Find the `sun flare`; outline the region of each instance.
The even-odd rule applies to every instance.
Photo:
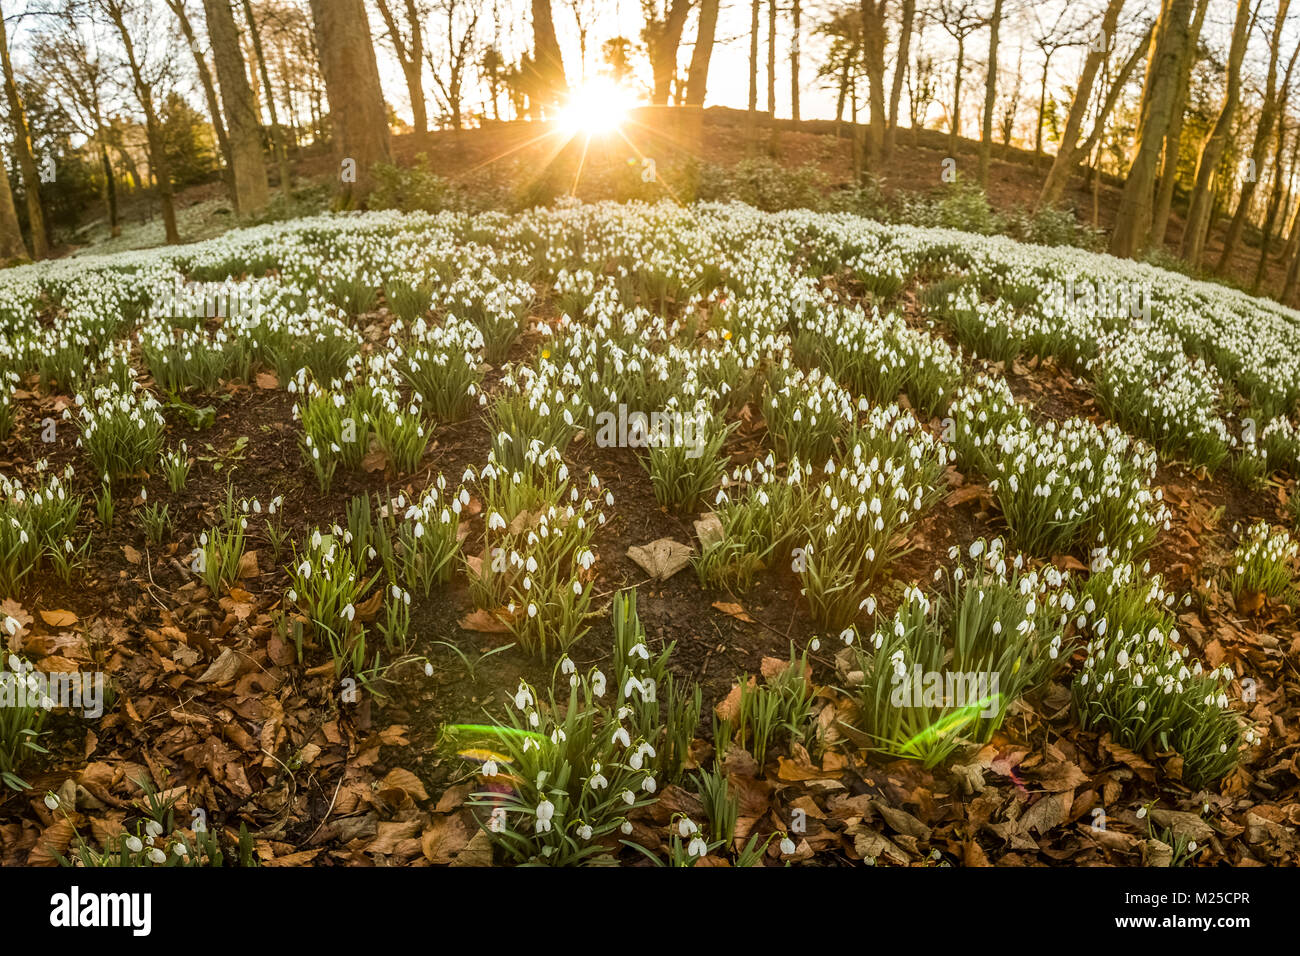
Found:
[[[633,92],[609,80],[592,80],[572,91],[557,120],[561,128],[571,134],[597,135],[613,131],[622,125],[634,103]]]

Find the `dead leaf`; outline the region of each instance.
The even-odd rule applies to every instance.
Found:
[[[658,581],[665,581],[684,568],[689,564],[693,549],[686,545],[669,538],[660,538],[648,544],[629,547],[626,553],[631,560]]]
[[[42,619],[48,626],[55,627],[66,627],[74,625],[78,621],[78,617],[75,613],[65,610],[56,610],[50,611],[40,610],[38,613]]]
[[[723,540],[725,533],[720,519],[715,513],[711,512],[694,521],[694,529],[700,544],[701,550],[706,549],[712,544]]]
[[[237,676],[241,661],[240,655],[232,648],[227,647],[223,649],[220,655],[197,680],[201,683],[210,683],[221,684],[230,682]]]
[[[460,619],[458,623],[461,628],[465,630],[487,633],[505,633],[509,631],[508,627],[496,613],[481,608]],[[505,609],[500,609],[503,613]]]
[[[723,613],[736,619],[746,623],[759,623],[749,615],[739,603],[724,602],[713,602],[712,606]]]
[[[395,768],[386,775],[381,784],[381,789],[399,788],[410,794],[413,800],[428,800],[428,794],[418,777],[410,771],[403,768]]]
[[[361,464],[362,469],[367,472],[381,472],[386,470],[388,466],[388,456],[376,443],[372,442],[366,454],[362,459]]]
[[[430,827],[424,831],[421,837],[421,850],[426,859],[435,864],[445,864],[451,862],[471,841],[471,835],[458,815],[435,816]]]
[[[258,550],[252,550],[246,552],[241,556],[238,567],[236,577],[241,579],[260,575],[259,560]]]

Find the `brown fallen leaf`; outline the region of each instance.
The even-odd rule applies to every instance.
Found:
[[[361,464],[362,469],[367,472],[383,472],[388,466],[388,456],[378,445],[372,442],[370,448],[362,459]]]
[[[458,815],[434,816],[430,827],[425,829],[421,837],[421,849],[423,854],[431,863],[440,864],[449,863],[469,845],[472,836]]]
[[[711,512],[694,521],[694,529],[702,549],[707,549],[712,543],[721,541],[726,536],[720,519],[715,513]]]
[[[987,493],[986,487],[975,483],[971,483],[958,488],[945,497],[945,504],[949,507],[955,507],[968,501],[974,500]]]
[[[258,550],[252,550],[244,553],[241,557],[238,565],[236,577],[241,579],[260,575],[259,560]]]
[[[1235,601],[1237,612],[1244,614],[1257,614],[1265,605],[1265,596],[1263,592],[1243,590],[1236,597]]]
[[[647,544],[629,547],[626,553],[631,560],[658,581],[665,581],[688,565],[693,549],[686,545],[669,538],[661,538]]]
[[[487,633],[505,633],[509,631],[508,627],[496,613],[480,608],[460,619],[458,623],[461,628],[465,630]],[[505,613],[505,608],[499,610]]]
[[[67,627],[73,625],[78,621],[78,617],[75,613],[65,610],[54,610],[50,611],[40,610],[38,613],[42,619],[48,626],[55,627]]]
[[[758,623],[756,620],[749,616],[742,606],[737,603],[719,601],[712,604],[714,608],[729,616],[746,623]]]
[[[410,794],[413,800],[428,800],[428,794],[419,778],[412,772],[403,768],[395,768],[386,775],[381,784],[382,789],[399,788]]]
[[[198,679],[199,683],[212,683],[219,684],[231,682],[237,676],[241,661],[240,655],[232,648],[228,647],[223,649],[217,660],[212,663]]]
[[[481,829],[476,832],[462,851],[457,854],[450,864],[454,867],[487,867],[492,865],[493,853],[493,846],[491,838],[487,832]]]

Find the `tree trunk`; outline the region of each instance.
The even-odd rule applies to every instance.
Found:
[[[916,0],[903,0],[901,24],[895,70],[892,78],[889,105],[888,124],[885,134],[883,148],[886,158],[891,154],[896,143],[898,112],[904,77],[909,64],[911,36],[915,20]]]
[[[886,119],[886,93],[884,84],[885,68],[886,14],[887,0],[861,0],[863,35],[863,63],[869,84],[869,117],[867,147],[867,158],[873,162],[878,161],[883,154]]]
[[[1167,230],[1173,197],[1178,178],[1178,168],[1191,72],[1194,65],[1196,48],[1210,0],[1199,0],[1194,16],[1183,58],[1179,66],[1179,83],[1169,128],[1165,137],[1153,217],[1148,242],[1163,246]]]
[[[987,189],[992,148],[993,126],[993,114],[996,103],[997,81],[997,56],[1000,25],[1003,13],[1003,0],[996,0],[990,19],[990,34],[985,96],[980,148],[978,162],[978,179],[981,187]]]
[[[703,0],[700,10],[696,40],[689,68],[686,103],[691,106],[702,107],[705,100],[710,62],[715,39],[720,0]]]
[[[165,240],[169,245],[181,242],[176,220],[173,189],[170,173],[170,164],[166,153],[164,132],[154,104],[151,88],[145,80],[134,42],[126,25],[125,12],[120,4],[111,0],[105,4],[105,9],[118,33],[131,75],[134,90],[146,120],[146,139],[150,166],[157,184],[160,208],[164,226]]]
[[[115,238],[120,235],[119,216],[115,176],[106,143],[103,140],[103,134],[102,129],[99,138],[101,164],[105,178],[105,190],[104,195],[107,217],[110,229],[110,236]]]
[[[263,210],[269,199],[269,189],[261,145],[261,123],[254,103],[238,34],[229,0],[203,0],[208,32],[213,51],[230,141],[236,212],[242,216],[251,216]]]
[[[532,0],[531,5],[533,23],[534,59],[541,87],[541,99],[545,105],[552,106],[560,101],[567,88],[561,52],[555,30],[550,0]],[[312,0],[314,6],[329,0]],[[350,0],[360,6],[360,0]]]
[[[673,83],[677,70],[677,56],[683,31],[690,7],[690,0],[673,0],[664,22],[655,25],[648,43],[653,75],[652,102],[657,105],[668,105],[671,96]]]
[[[44,259],[48,254],[48,240],[40,193],[40,176],[33,152],[33,147],[24,104],[17,87],[2,13],[0,13],[0,63],[3,67],[3,77],[14,141],[26,202],[33,253],[36,259]],[[7,183],[4,191],[9,192]],[[12,193],[9,202],[12,207]]]
[[[287,146],[275,103],[274,89],[271,82],[261,39],[261,30],[256,20],[250,0],[243,0],[243,7],[263,88],[266,92],[266,100],[272,128],[272,140],[280,181],[279,186],[286,198],[292,195],[292,175],[288,159]]]
[[[1105,99],[1095,118],[1089,137],[1078,151],[1079,155],[1085,158],[1092,155],[1095,148],[1104,132],[1105,125],[1138,62],[1147,56],[1154,32],[1150,26],[1121,68],[1114,81],[1109,88]]]
[[[1040,95],[1035,137],[1035,151],[1034,162],[1036,169],[1043,155],[1042,141],[1045,122],[1045,110],[1046,90],[1051,53],[1045,53],[1044,61],[1040,83]]]
[[[760,0],[751,0],[750,48],[749,53],[748,100],[748,124],[751,138],[756,128],[758,93],[757,81],[758,73],[760,11]]]
[[[776,64],[777,7],[776,0],[768,0],[768,24],[766,78],[767,82],[766,98],[767,112],[774,118],[776,114],[775,96],[776,86],[775,70]]]
[[[1156,167],[1177,91],[1177,70],[1187,43],[1192,0],[1164,0],[1147,71],[1148,81],[1142,95],[1134,157],[1122,192],[1110,245],[1111,254],[1132,258],[1141,252],[1150,227]]]
[[[427,105],[423,87],[423,35],[420,16],[413,0],[406,0],[407,17],[412,33],[409,45],[403,40],[396,17],[388,0],[378,0],[377,7],[387,29],[406,84],[412,110],[413,130],[417,139],[422,139],[428,130]]]
[[[960,113],[960,100],[962,77],[964,66],[964,39],[958,39],[958,52],[954,82],[953,105],[950,126],[949,151],[950,157],[956,159],[959,147]]]
[[[1237,207],[1224,239],[1224,247],[1215,270],[1221,275],[1225,274],[1233,252],[1246,222],[1258,179],[1262,172],[1274,124],[1279,112],[1279,102],[1283,93],[1277,88],[1277,69],[1282,40],[1281,34],[1290,0],[1279,0],[1270,51],[1264,98],[1257,124],[1251,152],[1249,173],[1243,181]],[[1300,45],[1297,45],[1288,64],[1282,90],[1289,86],[1296,55],[1300,50]],[[1281,163],[1282,156],[1279,150],[1276,162]]]
[[[1282,201],[1283,195],[1294,181],[1295,166],[1297,151],[1294,145],[1292,150],[1289,175],[1285,180],[1282,174],[1285,149],[1286,131],[1285,118],[1281,117],[1277,124],[1278,133],[1275,151],[1274,174],[1273,183],[1262,228],[1260,252],[1252,285],[1252,294],[1258,294],[1267,270],[1269,251]],[[1299,137],[1296,144],[1300,145]]]
[[[184,38],[191,52],[204,94],[221,157],[221,175],[232,205],[238,210],[237,195],[233,175],[231,148],[216,89],[201,48],[186,9],[184,0],[167,0],[168,6],[177,17]]]
[[[344,206],[356,206],[363,202],[371,189],[374,164],[389,162],[391,158],[385,108],[375,55],[363,0],[310,0],[321,68],[329,101],[334,153],[339,160],[340,200]]]
[[[1213,200],[1217,185],[1217,171],[1230,137],[1234,115],[1240,97],[1241,65],[1247,43],[1249,27],[1252,20],[1252,0],[1238,0],[1237,14],[1233,29],[1227,67],[1225,96],[1215,124],[1203,143],[1198,160],[1195,183],[1182,244],[1182,257],[1196,269],[1200,266],[1213,209]]]
[[[1051,207],[1060,201],[1078,158],[1078,141],[1098,70],[1110,52],[1119,16],[1126,0],[1110,0],[1103,16],[1101,30],[1101,45],[1094,44],[1088,53],[1058,149],[1043,185],[1038,200],[1038,207]]]
[[[0,264],[16,261],[25,261],[30,258],[20,228],[7,173],[7,166],[1,153],[0,156]]]
[[[792,31],[790,51],[791,109],[792,120],[797,125],[800,120],[800,61],[801,5],[800,0],[791,0],[791,13]]]

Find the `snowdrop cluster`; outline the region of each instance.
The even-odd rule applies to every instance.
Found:
[[[1271,528],[1267,522],[1258,521],[1247,530],[1232,556],[1230,571],[1230,584],[1234,594],[1263,594],[1275,598],[1281,596],[1291,586],[1294,579],[1295,560],[1300,550],[1300,544],[1284,530]]]

